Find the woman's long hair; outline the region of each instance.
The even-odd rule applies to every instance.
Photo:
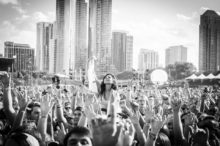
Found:
[[[103,95],[104,94],[106,89],[105,90],[105,85],[104,81],[105,79],[108,75],[112,76],[113,80],[114,79],[111,89],[116,90],[117,90],[117,88],[116,77],[112,74],[109,73],[107,74],[103,77],[102,83],[101,81],[101,85],[100,89],[101,87],[100,94],[101,95]]]

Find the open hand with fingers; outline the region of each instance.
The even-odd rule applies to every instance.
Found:
[[[51,96],[47,94],[48,95],[46,95],[41,98],[41,103],[40,101],[41,105],[41,112],[42,116],[48,116],[48,115],[52,108],[54,104],[54,101],[52,101]]]
[[[175,92],[172,96],[171,101],[171,105],[173,109],[173,111],[179,111],[181,107],[182,103],[181,97],[180,97],[179,93]]]
[[[116,117],[115,108],[113,104],[111,105],[111,110],[108,119],[103,119],[101,118],[97,119],[93,119],[91,123],[92,130],[93,136],[94,145],[97,146],[115,146],[118,140],[119,135],[120,131],[117,126],[116,123]]]

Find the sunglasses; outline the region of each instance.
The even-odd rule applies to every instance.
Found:
[[[71,107],[65,107],[66,111],[67,110],[71,109]]]

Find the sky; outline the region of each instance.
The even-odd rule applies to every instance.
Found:
[[[112,30],[121,30],[129,32],[134,38],[134,51],[133,64],[134,68],[137,68],[139,50],[142,48],[154,50],[159,53],[159,64],[164,67],[165,61],[165,49],[171,46],[182,45],[188,48],[188,61],[193,63],[198,68],[199,30],[200,15],[204,13],[208,9],[214,10],[220,14],[220,0],[113,0],[112,11]],[[44,21],[49,22],[55,21],[55,8],[56,0],[0,0],[0,53],[3,53],[4,47],[4,41],[13,41],[17,43],[29,43],[32,48],[36,48],[36,23]]]

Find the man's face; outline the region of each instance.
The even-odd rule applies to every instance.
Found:
[[[69,105],[65,106],[65,112],[69,114],[73,113],[72,112],[71,107],[72,106]]]
[[[37,122],[38,121],[41,114],[41,110],[40,107],[36,106],[34,106],[32,111],[31,114],[31,120],[35,120]]]
[[[87,136],[79,136],[75,134],[73,134],[68,138],[67,142],[67,146],[92,146],[92,144],[91,139]]]
[[[141,108],[145,108],[146,106],[146,101],[144,97],[140,97],[138,100],[139,107]]]
[[[73,115],[74,119],[74,124],[78,124],[79,121],[82,113],[82,112],[77,110],[73,112],[75,113]]]

